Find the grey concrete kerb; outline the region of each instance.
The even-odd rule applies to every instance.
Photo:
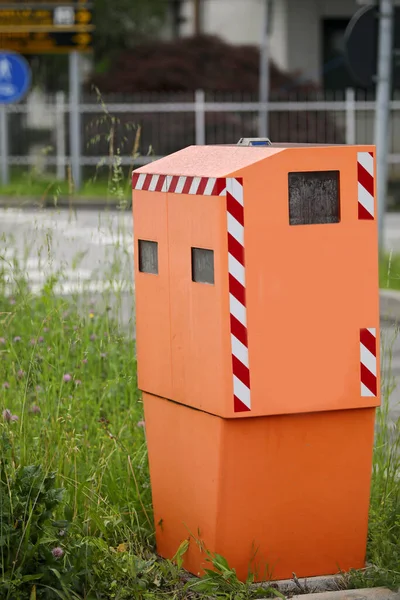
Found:
[[[331,591],[308,594],[304,594],[292,597],[292,600],[350,600],[400,600],[400,592],[394,592],[386,588],[372,588],[349,590]]]
[[[381,318],[394,321],[400,321],[400,291],[387,289],[380,289],[380,314]]]

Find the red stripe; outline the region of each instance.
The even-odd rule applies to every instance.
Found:
[[[228,191],[226,195],[227,199],[227,210],[243,227],[244,223],[244,212],[243,207]]]
[[[246,412],[250,411],[250,408],[249,408],[240,400],[234,395],[234,412]]]
[[[147,173],[143,184],[142,190],[147,191],[148,191],[152,180],[152,175]]]
[[[203,177],[200,179],[200,183],[197,191],[196,194],[201,195],[203,195],[207,184],[208,183],[208,179],[207,177]]]
[[[250,376],[249,369],[242,363],[232,354],[232,360],[233,374],[248,388],[250,388]]]
[[[165,175],[160,175],[155,188],[155,191],[159,192],[162,191],[162,188],[165,181],[166,177]]]
[[[362,163],[358,163],[358,181],[373,197],[374,195],[374,179],[372,175],[360,164]]]
[[[377,380],[376,376],[371,373],[363,364],[360,365],[361,377],[361,381],[368,389],[375,397],[377,394]]]
[[[134,172],[132,175],[132,188],[135,189],[137,184],[138,179],[140,174]]]
[[[244,265],[244,248],[229,232],[228,234],[228,251],[243,267]]]
[[[212,190],[211,195],[219,195],[225,190],[226,186],[226,179],[224,178],[217,178],[215,182],[214,186]]]
[[[230,317],[231,328],[231,332],[243,345],[247,347],[248,343],[247,338],[247,328],[241,323],[237,320],[235,316],[231,314]]]
[[[194,178],[192,177],[186,177],[186,179],[181,193],[186,194],[188,194],[190,190],[190,188]]]
[[[245,306],[246,302],[245,301],[245,289],[242,284],[235,279],[230,273],[229,276],[229,290],[232,295],[243,305]]]
[[[173,176],[170,182],[168,192],[173,193],[175,192],[177,184],[178,184],[179,178],[178,176]]]
[[[374,216],[368,211],[365,208],[359,201],[358,203],[358,219],[361,220],[374,220]]]
[[[373,152],[369,152],[370,156],[373,157],[374,157],[374,153]]]
[[[367,330],[369,329],[361,329],[360,332],[360,341],[362,345],[364,345],[376,358],[376,338],[372,333]]]

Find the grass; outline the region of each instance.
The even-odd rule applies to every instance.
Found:
[[[385,253],[380,260],[380,276],[379,280],[380,288],[385,289],[389,289],[400,290],[400,254],[396,253]]]
[[[86,199],[106,199],[110,198],[110,188],[108,178],[104,168],[100,170],[97,177],[87,178],[78,194],[75,194],[71,188],[71,183],[68,179],[61,181],[50,174],[40,174],[33,169],[28,172],[17,168],[12,170],[9,185],[3,185],[0,183],[0,197],[20,199],[22,205],[25,199],[36,199],[45,200],[51,202],[55,199],[62,197],[78,196]],[[125,186],[122,191],[125,199],[129,201],[130,195],[130,191],[129,186]]]
[[[128,326],[121,327],[119,294],[105,293],[98,303],[85,293],[67,300],[55,294],[61,275],[50,276],[40,293],[33,296],[26,281],[27,265],[9,255],[14,242],[8,235],[0,252],[0,405],[3,415],[0,419],[0,552],[2,575],[0,598],[19,600],[39,598],[70,600],[146,598],[202,598],[211,597],[241,599],[278,594],[272,587],[254,588],[250,581],[241,584],[222,557],[210,556],[215,572],[197,581],[181,570],[184,542],[173,561],[160,561],[154,553],[154,532],[142,406],[137,386],[134,342]],[[349,587],[385,585],[395,588],[400,585],[400,527],[399,464],[400,425],[390,421],[389,403],[394,384],[390,376],[391,352],[394,339],[383,339],[384,373],[382,408],[378,412],[378,424],[374,456],[368,548],[369,568],[345,575],[344,580]],[[109,277],[118,276],[121,268],[121,248],[115,247],[109,259]],[[47,250],[47,260],[52,261],[51,251]]]

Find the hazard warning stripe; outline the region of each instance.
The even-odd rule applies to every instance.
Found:
[[[228,262],[231,322],[231,341],[234,395],[234,412],[251,411],[250,377],[248,353],[247,323],[245,260],[244,235],[244,207],[243,182],[241,178],[227,178],[226,184],[227,221],[228,237]]]
[[[374,208],[374,158],[372,152],[357,152],[357,170],[358,192],[358,218],[361,220],[373,220],[375,211]]]
[[[132,179],[132,187],[134,190],[149,191],[156,191],[174,193],[180,193],[194,195],[225,195],[226,183],[225,178],[215,178],[187,176],[169,176],[157,174],[150,174],[133,172]]]
[[[360,371],[361,393],[361,397],[377,397],[377,356],[376,333],[376,328],[366,328],[360,330]]]

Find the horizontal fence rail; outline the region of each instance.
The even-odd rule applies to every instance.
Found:
[[[292,97],[273,98],[267,104],[259,102],[249,94],[210,94],[200,90],[193,94],[151,94],[121,99],[114,96],[96,102],[91,98],[84,98],[78,108],[81,124],[79,145],[72,143],[69,125],[71,112],[76,108],[69,103],[64,93],[60,92],[54,96],[31,94],[24,103],[2,107],[2,123],[7,122],[7,132],[0,131],[2,178],[9,168],[28,167],[55,172],[58,179],[64,179],[72,162],[71,148],[80,148],[79,163],[82,167],[108,167],[117,164],[124,168],[140,166],[192,144],[234,144],[242,137],[258,137],[259,115],[264,111],[268,114],[269,136],[273,142],[373,144],[375,100],[351,89],[343,93],[335,95],[331,93]],[[395,98],[390,104],[391,116],[390,151],[388,159],[391,166],[391,177],[400,178],[400,98]]]

